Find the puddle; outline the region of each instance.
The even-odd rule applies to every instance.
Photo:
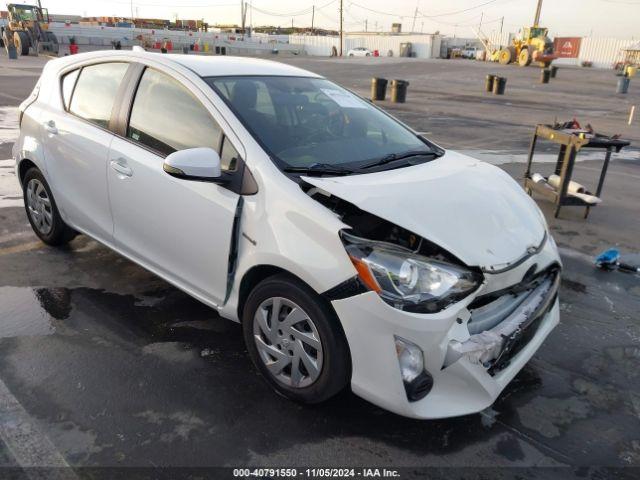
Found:
[[[49,335],[55,333],[57,322],[67,318],[71,310],[69,291],[65,289],[32,288],[24,287],[1,287],[0,292],[0,338],[27,336]]]
[[[141,343],[143,353],[174,361],[184,361],[201,356],[201,350],[215,351],[219,339],[232,331],[236,333],[239,329],[237,324],[220,318],[214,310],[183,293],[169,287],[138,295],[123,295],[90,288],[60,288],[14,287],[0,287],[0,338],[46,335],[54,334],[64,321],[65,329],[83,331],[88,327],[85,319],[87,314],[92,322],[97,319],[96,312],[106,315],[113,327],[120,326],[116,333],[126,340]],[[242,341],[241,334],[237,335],[237,343]],[[204,354],[202,358],[214,355]]]

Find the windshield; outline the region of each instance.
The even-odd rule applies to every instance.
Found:
[[[335,168],[357,168],[381,158],[409,153],[413,155],[433,153],[429,146],[408,129],[359,97],[327,80],[318,78],[264,76],[244,77],[211,77],[205,79],[227,102],[233,110],[281,168],[306,168],[317,165]]]

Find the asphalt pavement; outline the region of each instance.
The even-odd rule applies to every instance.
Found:
[[[561,250],[564,269],[561,293],[561,324],[491,408],[477,414],[445,420],[416,421],[388,413],[347,392],[319,406],[300,406],[278,396],[260,379],[245,350],[239,325],[220,318],[210,309],[93,240],[81,235],[66,247],[57,249],[42,245],[29,228],[9,159],[12,136],[16,134],[15,107],[32,89],[44,60],[31,58],[10,62],[0,55],[0,390],[0,468],[0,476],[11,467],[74,467],[76,472],[92,472],[91,468],[143,467],[161,479],[178,473],[164,467],[331,466],[369,466],[401,468],[403,478],[496,478],[518,475],[522,478],[638,478],[640,461],[640,277],[618,272],[600,272],[592,266],[592,256],[605,247],[616,245],[626,252],[637,253],[640,234],[640,166],[635,149],[617,156],[611,165],[601,205],[584,221],[581,209],[564,208],[559,219],[550,218],[551,206],[540,200]],[[622,100],[606,92],[616,91],[607,71],[563,69],[546,98],[535,83],[536,70],[459,61],[420,61],[409,59],[357,59],[341,60],[294,58],[286,61],[316,71],[360,93],[367,93],[370,76],[400,75],[411,82],[407,105],[381,105],[443,145],[461,150],[498,163],[516,178],[522,177],[524,155],[535,123],[548,121],[554,112],[566,119],[580,110],[589,122],[599,121],[609,133],[620,131],[640,145],[638,123],[627,130],[623,118],[627,103],[639,99],[636,92]],[[485,73],[502,67],[509,77],[508,94],[498,99],[481,92]],[[602,162],[589,159],[577,165],[576,179],[592,182]]]

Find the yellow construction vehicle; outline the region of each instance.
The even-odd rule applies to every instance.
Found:
[[[547,37],[548,29],[535,25],[532,27],[527,27],[523,28],[521,35],[513,40],[513,45],[501,49],[497,57],[499,63],[505,65],[516,61],[520,66],[526,66],[530,65],[532,61],[537,62],[543,66],[549,66],[553,59],[556,58],[553,53],[553,42]]]
[[[515,62],[524,67],[530,65],[532,61],[537,62],[542,66],[547,67],[555,57],[553,43],[548,37],[548,29],[539,26],[540,17],[542,5],[542,0],[538,0],[533,25],[532,27],[524,27],[518,37],[513,40],[513,45],[503,48],[492,55],[492,58],[504,65]]]
[[[28,55],[31,48],[36,55],[43,51],[50,52],[57,55],[59,50],[57,38],[53,32],[48,31],[49,21],[48,11],[38,6],[21,4],[7,4],[8,16],[9,23],[2,27],[0,32],[4,46],[8,51],[9,45],[15,45],[18,55]]]

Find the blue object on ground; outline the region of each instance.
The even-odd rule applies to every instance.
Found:
[[[615,248],[611,248],[603,252],[595,258],[595,265],[599,268],[607,269],[611,269],[616,268],[620,256],[620,252]]]

